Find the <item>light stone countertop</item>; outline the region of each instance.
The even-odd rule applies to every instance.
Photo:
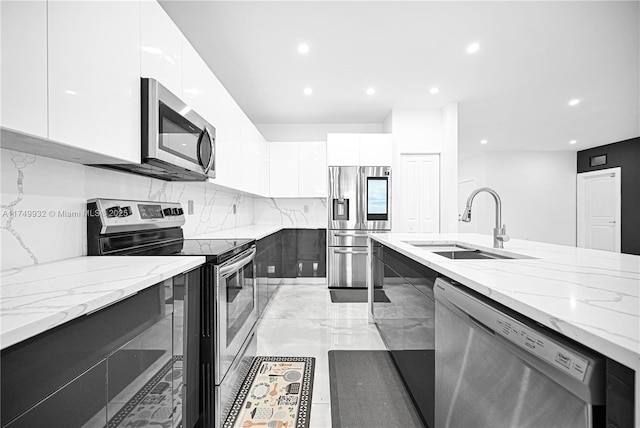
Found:
[[[452,260],[411,245],[406,242],[438,243],[449,244],[453,243],[498,253],[501,251],[492,248],[493,236],[474,234],[420,234],[370,233],[371,238],[468,287],[548,327],[633,369],[640,374],[640,256],[623,254],[514,239],[504,244],[504,252],[533,257],[524,259],[474,260]],[[636,379],[636,390],[640,391],[639,383]]]
[[[19,268],[0,271],[0,349],[3,349],[81,316],[108,306],[154,284],[203,264],[206,257],[190,256],[139,256],[135,257],[119,256],[104,257],[81,257]],[[296,227],[264,224],[248,226],[189,237],[185,239],[260,239],[283,229],[292,228],[311,229],[326,228],[326,224],[313,224]]]
[[[324,222],[323,224],[313,224],[297,226],[260,224],[247,226],[199,235],[187,237],[186,239],[254,239],[258,240],[284,229],[318,229],[327,228],[327,226]]]
[[[119,256],[81,257],[20,268],[4,270],[0,273],[0,350],[67,322],[122,300],[150,286],[205,263],[205,257],[189,256],[139,256],[135,257]]]

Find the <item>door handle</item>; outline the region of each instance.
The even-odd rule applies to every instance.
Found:
[[[202,131],[198,140],[197,153],[198,161],[204,169],[204,173],[207,174],[213,166],[215,153],[215,148],[214,141],[209,131],[205,125]],[[209,143],[211,153],[208,161],[206,165],[204,164],[200,154],[201,145],[205,135]]]
[[[256,252],[256,248],[252,247],[250,251],[246,256],[239,260],[228,265],[221,265],[219,273],[220,273],[220,277],[224,277],[238,270],[254,260]]]

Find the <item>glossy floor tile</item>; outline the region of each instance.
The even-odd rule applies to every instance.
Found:
[[[281,285],[268,305],[258,326],[257,333],[258,345],[257,354],[267,356],[308,356],[316,358],[315,376],[312,403],[310,428],[331,428],[331,416],[328,359],[328,351],[337,349],[364,350],[382,350],[386,349],[376,327],[368,322],[367,303],[331,303],[329,290],[325,284]]]

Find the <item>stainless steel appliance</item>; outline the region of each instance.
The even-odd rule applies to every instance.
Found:
[[[328,189],[329,223],[328,232],[328,284],[330,288],[350,287],[359,288],[366,288],[367,233],[371,231],[383,231],[391,229],[391,166],[329,166],[328,171],[329,184]]]
[[[170,181],[204,181],[210,178],[215,178],[215,127],[208,122],[156,80],[149,78],[141,78],[141,164],[114,164],[92,165],[106,168],[121,170]]]
[[[453,427],[585,427],[604,426],[605,382],[605,359],[600,355],[574,343],[554,332],[471,291],[439,277],[435,284],[436,312],[436,399],[435,426],[444,428]]]
[[[198,306],[197,332],[190,331],[188,338],[199,337],[196,348],[189,350],[185,365],[187,372],[197,370],[197,385],[187,385],[189,391],[182,396],[193,398],[198,405],[196,415],[203,427],[219,427],[224,420],[242,380],[242,374],[247,368],[256,352],[255,327],[258,316],[257,297],[254,272],[255,240],[189,239],[184,239],[182,226],[185,222],[184,213],[179,203],[95,199],[87,202],[88,255],[162,256],[166,255],[205,256],[206,262],[199,268],[200,280],[198,287],[199,301],[188,300],[187,317],[192,316],[189,307]],[[194,426],[182,424],[184,428]]]

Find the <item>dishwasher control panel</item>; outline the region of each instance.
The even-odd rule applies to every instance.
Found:
[[[494,324],[490,326],[496,333],[532,354],[576,378],[583,382],[589,365],[589,361],[571,350],[542,335],[520,322],[508,316],[501,313],[495,312]]]

